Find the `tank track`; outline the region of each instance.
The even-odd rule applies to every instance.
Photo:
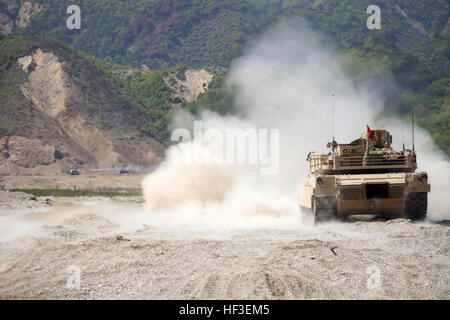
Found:
[[[336,217],[336,201],[335,197],[313,197],[312,202],[312,211],[314,215],[314,225],[322,222],[330,221]]]
[[[407,218],[414,220],[425,220],[427,213],[427,193],[409,193],[406,200],[405,209]]]

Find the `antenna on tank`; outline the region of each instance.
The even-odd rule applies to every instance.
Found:
[[[415,151],[414,136],[414,114],[412,111],[411,115],[412,125],[412,150]]]
[[[403,147],[403,151],[405,151],[405,141],[404,126],[404,122],[402,119],[402,133]]]
[[[332,140],[332,150],[334,151],[336,149],[337,145],[336,140],[335,142],[334,131],[334,99],[335,95],[336,94],[332,93],[332,97],[331,112],[331,122]]]

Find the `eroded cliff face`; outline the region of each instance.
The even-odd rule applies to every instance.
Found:
[[[154,151],[155,144],[150,138],[137,136],[122,128],[111,128],[105,130],[80,110],[88,109],[94,112],[100,111],[105,106],[93,104],[92,96],[100,95],[104,96],[109,92],[107,80],[102,79],[106,84],[100,84],[100,88],[104,85],[103,92],[92,92],[90,82],[76,80],[82,77],[86,80],[89,76],[85,74],[75,74],[70,65],[52,52],[38,48],[31,53],[17,59],[17,63],[25,75],[20,86],[20,92],[33,108],[32,123],[22,122],[27,126],[36,126],[35,135],[30,137],[12,136],[5,136],[0,139],[0,174],[31,174],[67,172],[72,168],[83,168],[87,170],[94,168],[107,168],[127,166],[150,166],[162,160]],[[125,105],[120,111],[120,103],[117,113],[126,113],[130,105]],[[49,129],[50,133],[43,133],[42,127]],[[82,66],[82,70],[86,70],[89,65]],[[102,110],[108,114],[115,112]],[[99,81],[92,80],[99,86]],[[136,117],[136,113],[131,116]]]
[[[0,34],[7,35],[12,33],[17,28],[25,28],[30,24],[32,17],[38,14],[43,12],[45,9],[44,5],[40,3],[33,3],[21,0],[6,0],[6,12],[4,13],[0,12]]]
[[[19,58],[18,62],[22,69],[27,74],[26,80],[21,86],[21,90],[25,97],[31,101],[39,110],[45,113],[52,118],[56,118],[62,113],[66,111],[65,104],[68,88],[66,88],[67,76],[62,70],[62,66],[55,55],[51,53],[44,53],[41,49],[37,49],[34,54]]]
[[[66,107],[66,101],[75,95],[77,99],[81,96],[74,85],[71,82],[69,77],[63,70],[62,65],[53,53],[46,53],[39,48],[31,55],[18,59],[18,63],[22,66],[23,71],[27,74],[26,81],[22,84],[20,88],[24,96],[34,104],[36,108],[58,122],[61,127],[71,138],[79,143],[88,153],[92,155],[96,162],[91,165],[100,164],[110,167],[118,162],[119,156],[114,150],[113,143],[110,138],[105,136],[104,133],[77,114],[69,112]]]
[[[16,19],[16,24],[19,28],[23,28],[27,27],[30,23],[33,16],[43,12],[44,11],[44,7],[41,3],[36,3],[32,4],[31,2],[22,2],[18,15]]]
[[[185,69],[173,74],[171,74],[164,79],[167,85],[171,87],[173,91],[173,97],[177,97],[189,103],[193,102],[198,98],[200,94],[204,93],[207,89],[213,78],[213,74],[204,69]]]

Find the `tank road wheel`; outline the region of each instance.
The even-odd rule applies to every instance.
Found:
[[[405,209],[407,217],[412,220],[423,220],[426,218],[427,212],[427,193],[409,193],[407,196]]]
[[[336,213],[336,201],[334,197],[312,197],[312,210],[314,214],[314,224],[316,224],[332,220],[336,216],[335,211]]]

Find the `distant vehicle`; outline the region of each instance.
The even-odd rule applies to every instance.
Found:
[[[129,175],[129,170],[127,169],[121,169],[120,171],[120,175]]]
[[[80,174],[79,170],[75,169],[71,169],[70,171],[70,175],[73,176],[79,176]]]
[[[425,219],[427,212],[427,195],[430,190],[427,172],[416,172],[417,166],[417,156],[415,150],[394,151],[391,147],[392,137],[387,130],[371,130],[367,126],[367,133],[363,133],[361,137],[349,144],[339,144],[334,141],[327,145],[332,150],[326,154],[309,153],[307,159],[310,165],[310,179],[303,185],[299,187],[298,194],[299,205],[313,214],[315,223],[351,215],[366,214],[393,216],[405,216],[413,220]]]

